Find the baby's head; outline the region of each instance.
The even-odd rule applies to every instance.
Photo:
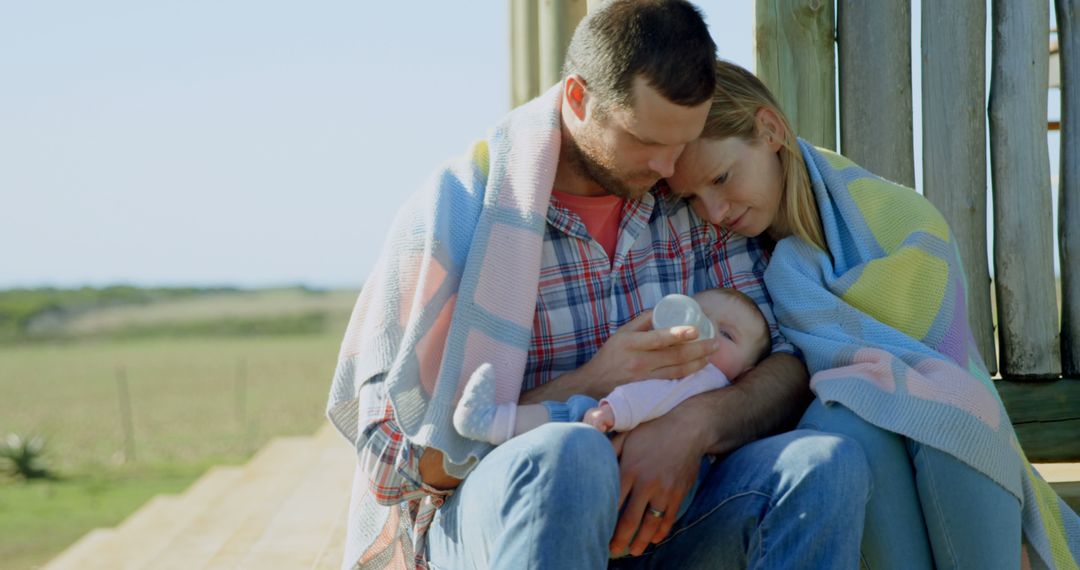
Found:
[[[766,320],[755,302],[745,294],[732,288],[716,288],[699,292],[694,297],[714,326],[721,345],[709,358],[709,362],[718,368],[730,379],[734,379],[754,366],[771,351],[771,339]]]

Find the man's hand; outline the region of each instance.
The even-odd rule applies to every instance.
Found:
[[[651,311],[646,311],[622,326],[609,338],[588,363],[575,371],[564,374],[555,380],[522,395],[519,404],[538,403],[545,400],[565,400],[575,394],[584,394],[597,399],[603,398],[620,385],[644,379],[677,379],[701,370],[707,364],[707,357],[719,347],[719,340],[712,339],[695,342],[699,333],[694,326],[682,326],[656,330],[651,329]]]
[[[676,521],[677,511],[699,472],[701,458],[706,454],[725,455],[751,441],[793,427],[812,398],[808,388],[806,368],[797,358],[789,354],[776,353],[770,356],[737,379],[732,386],[700,394],[685,401],[665,415],[613,439],[620,462],[622,493],[620,505],[626,503],[610,545],[612,553],[622,554],[629,543],[631,554],[639,554],[651,543],[658,543],[666,537]],[[648,507],[665,512],[662,518],[647,514]],[[630,542],[640,524],[637,536]]]
[[[426,448],[420,458],[419,470],[423,483],[439,490],[446,490],[455,488],[461,483],[461,479],[455,478],[446,473],[443,467],[443,454],[440,450],[433,448]]]
[[[609,547],[614,556],[625,552],[628,546],[632,556],[640,555],[650,543],[659,543],[667,536],[675,522],[681,503],[695,482],[706,447],[703,430],[708,420],[698,415],[699,408],[685,409],[678,413],[677,408],[664,416],[641,425],[629,432],[618,434],[612,440],[620,459],[621,486],[620,509],[625,504]],[[663,512],[662,518],[650,513],[650,509]]]

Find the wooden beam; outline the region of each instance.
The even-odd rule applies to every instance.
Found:
[[[912,113],[910,30],[911,26],[910,0],[898,0],[886,2],[867,2],[863,0],[838,0],[837,36],[838,51],[841,153],[873,173],[911,188],[915,188]]]
[[[511,107],[516,107],[540,95],[538,29],[538,0],[510,0],[511,59]]]
[[[922,107],[923,111],[923,193],[941,212],[949,224],[957,241],[967,279],[967,300],[969,320],[978,349],[992,375],[997,373],[987,242],[987,200],[985,113],[985,57],[986,5],[984,0],[957,0],[950,2],[923,2],[921,10]]]
[[[997,381],[995,384],[1008,412],[1023,449],[1031,461],[1080,461],[1080,381],[1064,379],[1046,383]]]
[[[1061,326],[1062,373],[1068,377],[1080,378],[1080,121],[1076,113],[1080,113],[1080,29],[1080,3],[1076,0],[1056,0],[1056,8],[1062,86],[1061,107],[1060,170],[1059,184],[1058,227],[1059,258],[1061,271],[1062,322]]]
[[[1058,317],[1052,258],[1051,200],[1048,151],[1046,140],[1049,8],[1048,0],[994,0],[992,33],[993,59],[989,106],[994,207],[995,281],[998,312],[1001,375],[1011,379],[1042,379],[1058,377],[1061,370]]]
[[[813,144],[831,149],[836,149],[836,134],[833,2],[824,0],[756,0],[755,34],[756,72],[777,98],[781,108],[789,118],[797,134]]]
[[[578,23],[587,12],[587,0],[539,0],[538,28],[539,32],[539,76],[540,90],[544,90],[553,85],[561,79],[563,65],[567,48]]]

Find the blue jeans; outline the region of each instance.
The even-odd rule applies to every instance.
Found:
[[[550,423],[511,440],[490,452],[437,512],[426,543],[432,568],[559,568],[853,568],[857,567],[862,528],[851,521],[862,521],[868,492],[869,469],[862,451],[848,438],[803,430],[767,438],[744,446],[702,472],[695,497],[666,540],[650,547],[641,556],[609,560],[608,546],[617,522],[617,505],[620,484],[617,461],[609,440],[597,430],[581,424]]]
[[[871,570],[892,569],[939,568],[1015,569],[1021,566],[1021,513],[1019,500],[992,480],[948,454],[872,425],[841,405],[825,405],[816,399],[800,423],[800,427],[849,436],[860,444],[869,460],[873,483],[870,500],[867,505],[863,545],[864,564]]]

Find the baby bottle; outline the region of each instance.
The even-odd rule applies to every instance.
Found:
[[[699,339],[712,339],[715,335],[713,323],[706,316],[697,302],[689,296],[678,294],[669,294],[660,300],[654,308],[652,315],[653,329],[669,328],[682,325],[691,325],[697,327],[699,334]]]

